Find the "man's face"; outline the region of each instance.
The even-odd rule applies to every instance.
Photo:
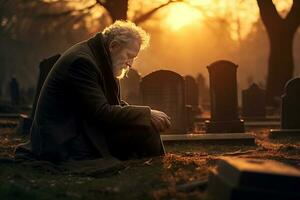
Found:
[[[109,47],[112,61],[113,69],[114,76],[117,77],[121,75],[122,74],[122,70],[132,66],[132,64],[134,60],[134,58],[136,58],[139,52],[140,48],[140,44],[136,41],[131,42],[128,44],[127,45],[121,44],[120,43],[116,41],[112,41]]]

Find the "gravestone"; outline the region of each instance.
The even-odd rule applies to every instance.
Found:
[[[239,133],[244,132],[244,125],[243,120],[240,120],[238,114],[237,86],[236,70],[238,66],[233,63],[229,61],[224,60],[220,60],[213,63],[207,67],[209,72],[210,83],[211,105],[211,117],[210,121],[206,121],[206,133]]]
[[[183,77],[176,73],[168,70],[160,70],[149,74],[142,78],[141,85],[141,89],[143,105],[148,105],[153,109],[160,110],[164,112],[171,117],[171,127],[166,133],[178,134],[182,134],[186,133],[186,119],[185,104],[184,85],[184,81]]]
[[[140,105],[141,103],[141,96],[140,87],[141,77],[139,73],[135,70],[131,68],[130,69],[128,73],[124,78],[120,80],[121,98],[123,100],[130,104],[136,105]]]
[[[249,88],[242,91],[242,111],[243,117],[250,118],[260,119],[264,119],[266,116],[266,92],[265,90],[260,88],[257,84],[253,83]]]
[[[209,109],[210,100],[209,93],[209,89],[205,81],[205,79],[204,77],[200,72],[197,76],[196,81],[198,86],[199,92],[199,105],[205,109]]]
[[[274,200],[285,199],[293,200],[300,199],[299,187],[300,185],[300,171],[295,168],[276,161],[252,159],[232,158],[222,158],[217,163],[217,168],[210,170],[207,194],[211,199],[236,200],[270,199]]]
[[[19,106],[20,104],[20,90],[19,83],[16,78],[13,77],[10,82],[9,85],[10,89],[10,93],[11,105],[14,106]]]
[[[48,74],[57,60],[59,59],[60,55],[61,54],[57,54],[53,56],[52,56],[41,61],[39,65],[39,73],[38,82],[36,88],[33,104],[31,114],[29,117],[24,115],[24,117],[21,117],[20,124],[18,128],[17,127],[17,132],[20,133],[24,134],[28,134],[30,133],[30,129],[33,121],[37,103],[40,93],[40,91]]]
[[[188,75],[189,76],[185,76],[185,97],[186,105],[190,105],[194,108],[198,108],[199,102],[198,103],[199,95],[199,91],[198,86],[194,78],[193,77]]]
[[[187,120],[187,126],[189,130],[190,131],[194,130],[195,126],[194,128],[195,117],[200,115],[202,111],[199,105],[199,89],[195,79],[192,76],[188,75],[184,77],[185,85],[185,96]]]
[[[55,63],[59,58],[60,56],[60,54],[56,54],[56,55],[50,57],[42,60],[39,65],[39,72],[38,81],[37,83],[35,95],[33,103],[33,107],[30,118],[33,120],[36,107],[37,102],[40,94],[41,89],[47,76]]]
[[[299,118],[300,110],[300,78],[296,78],[289,80],[286,84],[284,89],[284,93],[281,98],[282,98],[281,115],[281,129],[271,129],[270,132],[270,137],[276,138],[277,137],[298,136],[299,138],[300,134],[300,116]]]

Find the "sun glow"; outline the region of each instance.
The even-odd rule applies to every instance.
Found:
[[[166,24],[174,31],[178,31],[179,29],[183,28],[188,25],[199,22],[201,18],[201,13],[197,10],[196,9],[189,6],[189,5],[179,3],[171,6],[170,7],[167,12],[165,20]]]

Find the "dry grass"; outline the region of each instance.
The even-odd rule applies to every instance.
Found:
[[[125,168],[114,175],[99,177],[75,175],[63,173],[54,167],[38,167],[30,165],[7,163],[0,164],[0,199],[106,199],[202,199],[204,192],[204,188],[188,192],[182,192],[178,191],[178,186],[196,180],[206,180],[208,175],[208,170],[215,166],[217,160],[223,156],[268,159],[277,160],[294,166],[300,169],[300,140],[272,140],[268,139],[268,130],[264,129],[256,129],[255,133],[257,140],[257,146],[200,145],[192,144],[166,146],[167,154],[163,157],[159,157],[150,159],[134,160],[125,162]],[[0,128],[0,156],[3,158],[12,158],[14,146],[27,140],[28,136],[21,136],[14,133],[16,129],[8,127],[9,128]]]

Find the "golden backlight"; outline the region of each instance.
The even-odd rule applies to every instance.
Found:
[[[152,21],[164,25],[166,31],[181,32],[186,30],[191,31],[191,27],[199,27],[204,26],[209,27],[217,25],[221,22],[227,22],[229,26],[229,30],[231,38],[237,41],[246,37],[248,33],[252,30],[252,26],[259,18],[259,12],[256,0],[247,1],[239,0],[185,0],[182,2],[172,3],[157,12],[158,17]],[[129,3],[128,12],[129,20],[134,20],[134,15],[137,13],[144,13],[160,5],[164,4],[167,0],[154,0],[156,1],[148,0],[130,0]],[[101,6],[97,6],[89,11],[90,15],[85,18],[86,24],[90,31],[94,32],[98,30],[98,25],[97,27],[98,19],[107,11]],[[292,4],[292,0],[273,0],[274,3],[278,11],[284,16],[289,10]],[[70,1],[68,5],[77,9],[81,9],[95,3],[95,0],[83,0],[81,1]],[[46,2],[52,2],[58,0],[42,0]],[[74,28],[77,27],[75,23]],[[152,17],[148,20],[151,21]]]
[[[167,15],[165,21],[168,26],[174,31],[176,31],[188,25],[199,22],[201,18],[201,13],[197,10],[195,8],[191,8],[189,5],[182,3],[177,3],[179,4],[174,4],[169,7],[167,13]]]
[[[211,23],[217,23],[221,19],[225,20],[229,23],[230,29],[231,38],[238,41],[238,37],[244,38],[249,33],[251,29],[253,24],[258,20],[259,16],[259,12],[256,0],[251,1],[231,0],[187,0],[182,3],[175,3],[167,7],[165,11],[165,19],[161,21],[163,21],[171,30],[176,31],[180,31],[184,30],[184,27],[191,26],[201,26],[205,20]],[[289,10],[292,4],[292,0],[273,0],[274,3],[277,9],[284,17],[285,13]]]

